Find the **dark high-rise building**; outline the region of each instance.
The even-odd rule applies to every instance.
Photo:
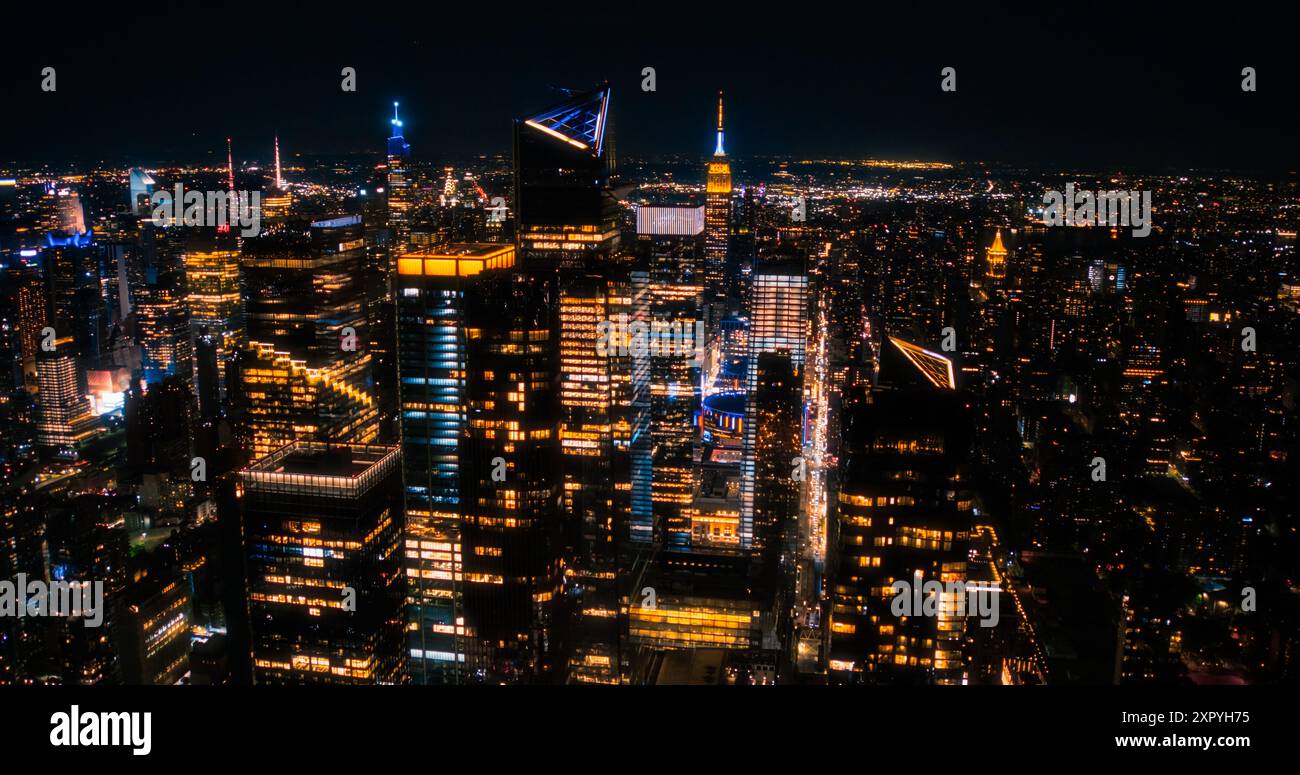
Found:
[[[365,684],[402,682],[405,674],[404,591],[401,563],[402,528],[400,450],[390,447],[298,441],[284,447],[240,472],[255,676],[258,683],[330,683]]]
[[[126,605],[121,607],[115,626],[115,636],[122,682],[129,685],[175,685],[189,672],[191,595],[188,583],[177,574],[148,579],[136,583],[126,593]]]
[[[539,261],[558,266],[586,266],[599,257],[608,258],[619,244],[619,204],[610,186],[614,171],[614,157],[607,138],[610,89],[607,84],[592,91],[576,94],[562,104],[515,122],[514,135],[515,184],[518,243],[524,264]]]
[[[755,461],[754,529],[753,554],[761,570],[760,577],[767,593],[777,590],[782,555],[786,545],[796,535],[802,483],[807,469],[802,460],[802,371],[794,365],[788,351],[759,353],[756,368],[756,383],[754,391]]]
[[[122,593],[125,588],[128,538],[120,522],[126,499],[94,495],[81,495],[47,508],[45,513],[48,578],[54,581],[102,583],[101,625],[87,627],[83,618],[52,618],[47,621],[58,645],[56,651],[63,683],[79,685],[110,684],[118,681],[118,656],[109,637],[123,606]]]
[[[107,314],[101,290],[100,257],[92,235],[88,233],[78,236],[47,235],[45,248],[42,253],[44,279],[46,287],[50,322],[59,338],[70,337],[74,344],[73,353],[83,365],[94,365],[107,348]]]
[[[11,394],[23,384],[23,358],[22,354],[20,312],[16,303],[18,295],[11,283],[7,272],[0,274],[0,396],[4,396],[3,400],[7,400]]]
[[[210,421],[220,416],[222,411],[220,394],[221,372],[223,364],[219,361],[218,338],[204,327],[195,332],[194,347],[194,361],[195,393],[200,418],[205,421]]]
[[[829,668],[831,681],[851,683],[959,683],[962,676],[965,621],[952,594],[942,593],[934,617],[918,611],[900,617],[891,610],[895,580],[912,585],[918,572],[924,581],[965,582],[973,502],[969,481],[969,464],[972,427],[956,391],[950,359],[893,336],[884,342],[879,385],[871,389],[868,400],[847,409],[843,424],[843,452],[836,515],[838,539],[834,548],[831,594]]]
[[[147,392],[138,384],[131,385],[126,392],[123,412],[126,425],[126,472],[133,481],[139,482],[146,476],[152,481],[166,481],[186,494],[191,480],[191,432],[190,419],[192,398],[188,383],[183,376],[172,376],[149,387]]]
[[[491,681],[547,680],[555,668],[556,613],[562,586],[562,473],[557,421],[559,415],[557,318],[559,293],[551,273],[498,272],[486,277],[469,291],[465,298],[467,427],[461,453],[461,502],[464,555],[464,614],[468,665]]]
[[[511,547],[516,562],[529,553],[530,578],[520,579],[546,601],[527,616],[518,597],[526,587],[517,585],[484,623],[494,629],[512,621],[531,623],[530,642],[516,637],[510,650],[484,655],[499,665],[547,674],[565,660],[568,681],[619,682],[623,664],[618,653],[617,553],[636,511],[632,467],[637,448],[648,463],[648,438],[637,418],[632,358],[604,326],[630,311],[632,287],[626,270],[613,266],[619,242],[619,206],[611,186],[616,178],[607,84],[589,92],[575,93],[559,105],[515,122],[514,145],[517,238],[524,268],[549,289],[529,299],[531,320],[515,319],[524,330],[545,324],[554,360],[544,364],[540,342],[527,367],[533,370],[527,423],[535,429],[534,451],[554,445],[558,463],[550,470],[532,452],[518,460],[520,474],[539,483],[560,477],[559,511],[548,515],[536,484],[531,487],[528,523],[518,530],[482,537]],[[558,564],[562,548],[570,556],[573,609],[560,605]],[[553,402],[559,425],[544,419],[545,402]],[[558,380],[550,389],[542,386],[542,367]],[[509,422],[500,414],[493,422]]]
[[[0,474],[0,580],[10,580],[21,574],[32,579],[43,579],[46,574],[45,544],[46,512],[40,499],[40,493],[8,481]],[[39,659],[44,649],[40,623],[28,617],[0,616],[0,686],[32,678],[28,663]]]

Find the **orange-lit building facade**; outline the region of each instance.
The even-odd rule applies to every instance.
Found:
[[[394,447],[294,442],[240,472],[240,489],[248,572],[249,603],[255,681],[270,684],[324,683],[367,684],[405,682],[406,664],[401,566],[401,492],[400,451]]]

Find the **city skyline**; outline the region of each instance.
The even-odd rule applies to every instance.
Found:
[[[151,107],[129,101],[148,89],[87,89],[102,39],[29,80],[11,104],[46,117],[0,128],[30,161],[0,159],[0,686],[606,685],[1115,686],[1293,685],[1300,677],[1300,525],[1294,509],[1300,457],[1300,203],[1281,103],[1292,92],[1274,63],[1226,49],[1199,60],[1159,99],[1149,89],[1174,77],[1189,19],[1161,24],[1145,59],[1132,55],[1128,28],[1055,30],[1029,44],[1036,23],[1077,21],[1060,9],[957,30],[970,13],[937,13],[910,38],[884,33],[912,17],[882,12],[874,39],[800,16],[787,27],[725,12],[652,20],[634,36],[609,17],[568,19],[525,8],[495,26],[461,8],[423,26],[396,9],[375,21],[302,14],[290,39],[273,8],[238,41],[259,77],[214,99],[206,65],[158,73]],[[177,8],[137,23],[135,41],[162,27],[192,35],[187,55],[201,61],[223,38]],[[1082,85],[1041,88],[1027,60],[1058,45],[1061,80],[1087,45],[1098,46]],[[1092,76],[1114,77],[1141,58],[1126,91]],[[860,80],[875,56],[891,65]],[[154,164],[147,154],[197,155]]]

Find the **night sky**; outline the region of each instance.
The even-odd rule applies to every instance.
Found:
[[[712,151],[713,99],[719,87],[728,94],[728,151],[735,155],[908,158],[1153,169],[1211,166],[1286,173],[1297,168],[1295,21],[1234,5],[1211,16],[1183,4],[1045,3],[1029,5],[905,3],[906,10],[886,10],[874,2],[711,5],[639,1],[610,4],[475,3],[376,3],[270,8],[268,3],[102,3],[79,11],[76,3],[25,3],[9,12],[0,76],[0,159],[58,163],[102,159],[145,164],[224,155],[224,137],[232,135],[237,158],[268,158],[277,130],[284,153],[382,152],[392,100],[401,100],[407,136],[417,157],[434,161],[509,150],[510,120],[558,101],[553,86],[588,87],[608,78],[615,89],[613,109],[619,155],[707,154]],[[1242,93],[1240,70],[1249,64],[1258,70],[1259,92]],[[57,67],[58,92],[40,91],[41,67]],[[940,92],[940,69],[957,67],[957,93]],[[357,68],[357,92],[339,89],[344,65]],[[657,92],[641,92],[641,68],[657,70]]]

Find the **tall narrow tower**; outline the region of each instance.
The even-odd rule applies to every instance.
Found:
[[[723,98],[721,90],[718,96],[716,146],[712,160],[707,164],[705,219],[705,250],[704,265],[705,287],[711,290],[712,300],[719,301],[726,297],[726,273],[731,223],[731,206],[732,186],[730,165],[724,150],[723,109]]]
[[[231,138],[227,137],[228,155],[228,190],[234,191],[235,187],[233,173],[233,156],[232,151]]]
[[[278,143],[278,133],[275,137],[274,153],[275,157],[275,185],[277,190],[283,190],[283,184],[281,166],[280,151]]]
[[[755,482],[760,446],[759,439],[760,411],[770,413],[773,407],[770,403],[759,406],[760,358],[764,353],[782,353],[793,371],[784,381],[793,382],[795,373],[802,375],[805,361],[808,287],[809,280],[804,257],[765,261],[755,268],[749,302],[750,323],[745,383],[747,394],[742,463],[740,543],[742,548],[750,549],[754,542],[755,516]],[[800,401],[802,397],[801,388],[790,388]],[[759,541],[759,546],[768,546],[764,539]],[[765,400],[772,401],[770,394]]]
[[[387,183],[388,223],[391,234],[393,260],[390,263],[390,275],[396,264],[396,257],[405,251],[408,237],[411,202],[410,185],[407,175],[407,168],[410,146],[405,140],[403,134],[403,124],[398,113],[398,102],[393,102],[394,114],[390,122],[393,128],[393,134],[387,140],[387,158],[388,164]]]

